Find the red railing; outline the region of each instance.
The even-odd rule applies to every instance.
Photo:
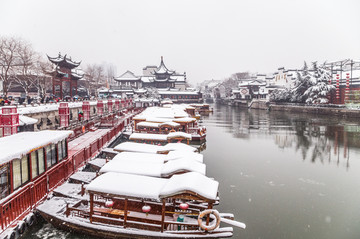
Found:
[[[45,199],[49,192],[50,192],[57,186],[68,178],[81,166],[88,160],[95,155],[98,151],[124,128],[124,122],[123,118],[121,123],[117,125],[106,134],[70,157],[67,158],[50,168],[42,175],[37,178],[32,182],[14,192],[0,203],[0,234],[17,220],[23,218],[29,211],[43,200]],[[90,124],[86,126],[90,128]]]

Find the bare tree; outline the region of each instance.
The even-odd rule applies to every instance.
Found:
[[[102,65],[94,64],[90,65],[87,65],[86,69],[85,70],[85,75],[84,80],[85,82],[85,86],[88,90],[88,94],[98,96],[97,89],[98,89],[106,85],[106,78],[104,68]]]
[[[13,67],[17,65],[18,63],[18,51],[20,43],[20,40],[16,38],[10,37],[12,38],[1,37],[0,40],[0,80],[2,81],[3,87],[3,92],[6,97],[9,89],[11,85],[11,77],[13,73]]]
[[[39,61],[39,55],[34,51],[29,43],[23,41],[19,41],[19,44],[17,50],[17,63],[11,68],[13,81],[23,89],[25,93],[25,96],[28,96],[29,91],[31,87],[33,87],[37,84],[38,72],[36,72],[36,66]]]

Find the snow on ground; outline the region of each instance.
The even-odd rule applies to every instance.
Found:
[[[84,172],[81,171],[77,172],[70,177],[70,179],[86,183],[90,183],[96,176],[96,173],[94,172]]]

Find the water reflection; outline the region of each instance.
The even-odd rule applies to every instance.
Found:
[[[351,148],[360,149],[360,140],[359,138],[360,126],[353,123],[353,121],[331,116],[313,116],[283,112],[276,112],[260,110],[236,109],[230,107],[218,106],[214,107],[219,111],[215,115],[211,117],[211,123],[219,127],[225,128],[227,132],[231,133],[234,138],[247,139],[256,136],[272,136],[275,144],[281,149],[291,148],[300,153],[304,161],[308,161],[313,163],[318,162],[324,164],[334,164],[348,168],[350,167],[350,152]],[[209,116],[206,120],[210,120]]]

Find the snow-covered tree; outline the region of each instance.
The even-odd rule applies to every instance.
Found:
[[[307,64],[304,61],[304,66],[301,73],[299,72],[297,72],[297,78],[295,81],[295,87],[291,89],[291,96],[290,101],[293,102],[300,103],[304,103],[306,99],[305,100],[304,94],[308,88],[312,86],[311,76],[309,73]]]
[[[283,89],[277,89],[272,92],[271,91],[270,97],[270,101],[279,102],[289,102],[291,97],[291,91],[285,88]]]
[[[331,92],[331,91],[335,90],[335,87],[329,83],[331,76],[330,72],[323,66],[325,65],[319,66],[318,67],[317,62],[313,62],[313,74],[309,74],[310,78],[311,85],[304,93],[304,97],[306,98],[305,102],[309,104],[325,104],[329,102],[329,101],[328,97]]]

